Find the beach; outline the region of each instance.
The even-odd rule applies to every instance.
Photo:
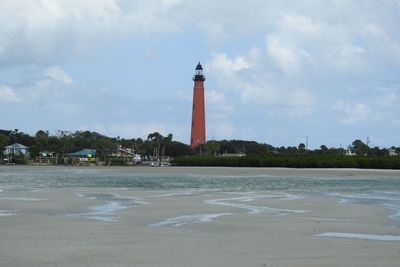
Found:
[[[400,198],[400,171],[358,170],[315,170],[248,168],[141,168],[87,168],[27,167],[0,167],[0,266],[178,266],[387,266],[396,267],[400,261],[400,231],[399,209]]]

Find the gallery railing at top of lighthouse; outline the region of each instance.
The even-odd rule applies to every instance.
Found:
[[[205,81],[206,80],[205,76],[201,74],[202,75],[197,75],[197,74],[193,76],[193,81],[200,81],[198,80],[202,81]]]

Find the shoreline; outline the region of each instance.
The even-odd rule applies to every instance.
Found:
[[[52,165],[0,165],[0,171],[4,170],[23,169],[29,170],[42,169],[54,170],[63,169],[67,170],[70,169],[95,170],[110,171],[118,170],[124,172],[150,173],[159,174],[189,174],[226,175],[278,175],[291,175],[324,176],[328,175],[339,176],[364,176],[383,175],[387,176],[400,177],[400,170],[388,169],[370,169],[348,168],[298,168],[276,167],[227,167],[205,166],[172,166],[162,167],[140,166],[82,166]]]

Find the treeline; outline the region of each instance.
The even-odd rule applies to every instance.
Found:
[[[304,143],[301,143],[297,146],[293,146],[283,147],[285,146],[275,147],[269,144],[259,143],[254,141],[234,140],[224,140],[218,141],[212,140],[207,142],[207,143],[196,148],[195,153],[198,155],[207,155],[212,156],[227,154],[265,155],[287,155],[291,156],[302,155],[329,155],[331,156],[349,154],[353,155],[372,156],[389,156],[389,151],[391,150],[400,155],[400,147],[382,148],[369,146],[360,140],[358,139],[354,141],[347,148],[337,148],[333,147],[329,148],[325,145],[321,145],[318,149],[308,149]]]
[[[54,152],[62,155],[66,153],[74,152],[83,149],[96,149],[97,153],[100,158],[104,158],[108,155],[119,145],[124,147],[131,148],[137,153],[141,155],[153,155],[155,151],[166,156],[174,157],[190,155],[194,155],[194,151],[187,145],[173,140],[172,134],[164,136],[156,132],[148,135],[147,139],[138,138],[126,139],[118,137],[109,137],[96,132],[86,131],[78,131],[74,132],[58,130],[52,136],[48,131],[40,130],[33,136],[16,130],[0,130],[0,149],[3,150],[5,146],[15,143],[19,143],[29,147],[30,154],[33,158],[37,156],[39,152],[44,151]]]
[[[172,161],[172,164],[178,166],[211,166],[234,167],[277,167],[300,168],[350,168],[373,169],[400,169],[400,157],[380,156],[359,156],[331,155],[277,155],[268,155],[260,156],[254,155],[239,157],[191,156],[176,158]]]
[[[387,148],[371,147],[360,140],[356,140],[346,148],[332,148],[322,145],[317,149],[308,149],[305,144],[301,142],[298,146],[276,147],[268,144],[242,140],[212,140],[193,149],[189,145],[173,140],[172,134],[164,136],[157,132],[150,133],[146,139],[138,138],[131,138],[109,137],[92,131],[77,131],[73,132],[60,130],[51,135],[48,131],[40,130],[32,135],[16,130],[0,130],[0,151],[6,146],[15,143],[19,143],[29,147],[30,155],[34,158],[42,151],[56,152],[60,155],[85,149],[96,149],[98,156],[102,159],[111,153],[118,145],[133,149],[135,153],[145,156],[163,156],[175,158],[175,164],[179,165],[216,166],[264,166],[287,167],[351,167],[362,168],[366,165],[378,168],[384,164],[388,166],[397,166],[397,157],[389,157],[390,153],[400,155],[400,147]],[[233,158],[225,158],[219,156],[240,155],[247,157]],[[344,154],[353,155],[353,157],[344,156]]]

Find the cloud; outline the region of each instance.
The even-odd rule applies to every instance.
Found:
[[[87,124],[79,126],[79,130],[85,130],[96,131],[100,133],[109,135],[114,136],[119,136],[123,138],[136,138],[138,137],[147,138],[147,135],[154,132],[158,132],[163,135],[169,134],[169,133],[165,124],[154,122],[147,122],[143,123],[139,122],[117,123],[106,124],[99,122],[94,122]]]
[[[206,65],[206,69],[210,71],[215,71],[219,73],[217,74],[222,74],[223,80],[224,78],[233,76],[237,72],[251,68],[251,63],[244,57],[240,55],[232,59],[228,58],[227,54],[221,53],[215,53],[212,61],[210,62]]]
[[[382,3],[373,0],[365,1],[360,5],[358,1],[336,2],[328,4],[315,0],[304,2],[288,3],[284,1],[269,1],[255,0],[248,2],[222,0],[218,1],[205,0],[200,2],[176,0],[95,0],[77,1],[49,0],[31,0],[29,1],[0,1],[0,23],[8,27],[0,27],[0,63],[9,64],[34,62],[48,64],[64,58],[70,60],[75,56],[79,58],[95,50],[96,46],[108,40],[116,40],[128,37],[139,38],[143,36],[185,32],[201,31],[214,43],[219,46],[225,42],[239,40],[247,34],[262,33],[271,37],[269,44],[270,53],[281,66],[291,66],[290,72],[297,69],[302,58],[308,55],[315,60],[311,51],[318,50],[318,55],[327,53],[336,47],[345,47],[361,37],[365,39],[360,43],[367,45],[372,44],[374,48],[381,47],[387,57],[394,52],[400,62],[400,48],[397,30],[398,14],[398,1],[386,1]],[[379,39],[381,43],[372,43]]]
[[[287,45],[283,44],[282,40],[278,36],[274,35],[267,35],[267,50],[268,54],[275,62],[278,68],[288,75],[290,75],[299,72],[302,68],[303,62],[309,60],[310,56],[305,50]]]
[[[260,0],[244,1],[212,0],[194,1],[172,0],[31,0],[27,1],[0,1],[0,33],[1,103],[24,103],[13,113],[18,114],[24,108],[60,116],[68,112],[75,112],[70,121],[84,118],[88,111],[88,104],[101,107],[101,124],[107,126],[112,122],[133,114],[128,112],[136,108],[135,113],[152,122],[155,117],[162,122],[153,124],[162,128],[166,119],[160,119],[157,113],[169,113],[163,105],[165,99],[159,100],[159,111],[150,116],[144,103],[125,103],[129,97],[141,102],[140,88],[148,88],[140,78],[129,86],[123,79],[129,75],[128,81],[133,81],[132,75],[113,67],[111,59],[126,54],[125,64],[136,64],[137,54],[144,55],[140,58],[147,66],[135,68],[137,75],[154,77],[146,72],[150,66],[171,57],[176,59],[166,71],[177,70],[187,60],[194,56],[204,58],[208,90],[208,117],[222,133],[226,124],[224,136],[237,135],[243,127],[237,126],[245,121],[249,128],[263,138],[271,132],[264,124],[244,119],[264,116],[269,125],[284,125],[286,132],[294,132],[305,125],[322,131],[323,120],[334,113],[343,124],[356,126],[377,125],[382,120],[394,125],[399,119],[398,69],[400,62],[399,0],[329,1],[316,0],[300,1],[270,1]],[[134,123],[130,126],[115,126],[122,131],[139,131],[138,127],[147,127],[147,131],[153,129],[149,123]],[[73,68],[84,73],[79,80],[67,71]],[[182,99],[192,100],[190,92],[180,94]],[[100,94],[92,93],[99,88],[107,88],[107,92]],[[309,122],[298,125],[296,115]],[[159,93],[155,87],[154,96],[162,98],[166,92]],[[182,113],[181,106],[175,105],[177,117]],[[349,87],[357,88],[357,93],[345,91]],[[75,123],[88,125],[89,118]],[[171,80],[171,87],[181,89],[183,85],[175,85]],[[96,70],[102,79],[96,80]],[[183,45],[186,49],[174,49]],[[169,78],[176,74],[166,73]],[[283,140],[288,138],[277,134]],[[326,126],[326,135],[330,132]]]
[[[21,93],[26,101],[31,103],[40,102],[42,105],[47,104],[54,105],[55,102],[59,104],[56,105],[65,105],[68,97],[72,95],[73,91],[65,89],[70,89],[74,81],[74,79],[69,75],[59,66],[52,66],[47,68],[46,68],[39,73],[37,78],[35,81],[31,81],[31,85],[27,86],[21,88]],[[75,90],[79,90],[79,84],[73,87]],[[58,103],[61,99],[63,103]]]
[[[317,99],[316,96],[309,91],[305,90],[289,88],[285,88],[273,87],[267,84],[261,85],[251,85],[249,84],[244,90],[241,96],[242,101],[248,104],[265,105],[269,106],[270,111],[273,109],[281,109],[282,111],[286,111],[288,115],[302,116],[306,115],[310,115],[313,110],[315,104]]]
[[[208,119],[217,120],[224,120],[228,118],[228,116],[234,112],[234,108],[227,100],[225,95],[215,90],[206,90],[205,93],[205,100],[207,108],[207,115]]]
[[[290,30],[303,34],[313,34],[318,33],[321,31],[322,27],[316,23],[312,21],[312,19],[306,16],[293,14],[295,15],[283,15],[282,18],[282,26]]]
[[[343,114],[341,121],[346,124],[352,124],[356,123],[363,122],[369,119],[371,114],[372,114],[372,108],[367,105],[363,103],[357,103],[351,104],[343,102],[345,101],[340,100],[335,103],[336,104],[332,107],[339,111]]]
[[[383,28],[382,25],[378,25],[374,23],[370,23],[365,26],[364,31],[365,36],[371,38],[371,41],[375,41],[375,45],[371,48],[378,50],[382,54],[387,56],[387,58],[392,60],[395,59],[399,64],[400,58],[400,44],[399,35],[397,34],[392,35],[389,31]]]
[[[207,135],[212,137],[212,139],[230,139],[234,136],[236,132],[236,128],[232,122],[226,121],[222,121],[224,122],[213,123],[209,126],[207,128],[213,130],[209,133],[207,133]]]
[[[113,30],[118,25],[121,11],[116,1],[112,0],[65,1],[59,0],[34,0],[30,1],[0,1],[0,22],[8,27],[0,27],[0,63],[10,63],[45,62],[50,58],[63,58],[63,52],[67,55],[74,53],[80,54],[83,50],[87,52],[89,47],[97,40],[112,34]]]
[[[316,96],[309,90],[302,88],[295,88],[289,85],[285,86],[281,80],[272,75],[274,69],[269,69],[268,64],[259,50],[254,48],[249,51],[246,55],[240,55],[230,58],[225,54],[215,54],[212,60],[206,66],[207,71],[217,79],[222,90],[228,91],[232,91],[238,94],[241,102],[247,105],[267,105],[271,108],[284,108],[290,115],[307,115],[312,111],[316,101]]]
[[[340,99],[333,105],[333,109],[339,112],[341,122],[345,124],[354,124],[363,123],[367,125],[381,125],[384,120],[386,125],[393,125],[397,127],[398,117],[400,110],[398,103],[400,100],[400,86],[391,86],[389,87],[378,87],[366,97],[363,98],[363,102],[351,100],[345,101]],[[358,94],[354,97],[362,98]],[[359,94],[363,94],[362,90]]]
[[[17,95],[12,87],[5,85],[0,85],[0,102],[7,103],[21,103],[22,101],[22,99],[18,96]]]
[[[30,104],[51,105],[57,104],[56,106],[65,105],[68,97],[73,95],[73,92],[65,89],[69,88],[74,81],[72,77],[65,72],[60,66],[52,66],[39,71],[35,76],[36,79],[21,81],[21,84],[13,86],[5,85],[0,86],[0,101],[4,102],[23,103],[26,105]],[[73,88],[78,90],[79,85]],[[18,94],[15,92],[18,91]],[[59,101],[62,100],[62,103]]]
[[[60,82],[67,85],[72,83],[73,82],[73,78],[67,74],[62,70],[60,66],[53,66],[48,68],[47,67],[44,71],[43,76],[45,79],[51,80],[56,82]]]

